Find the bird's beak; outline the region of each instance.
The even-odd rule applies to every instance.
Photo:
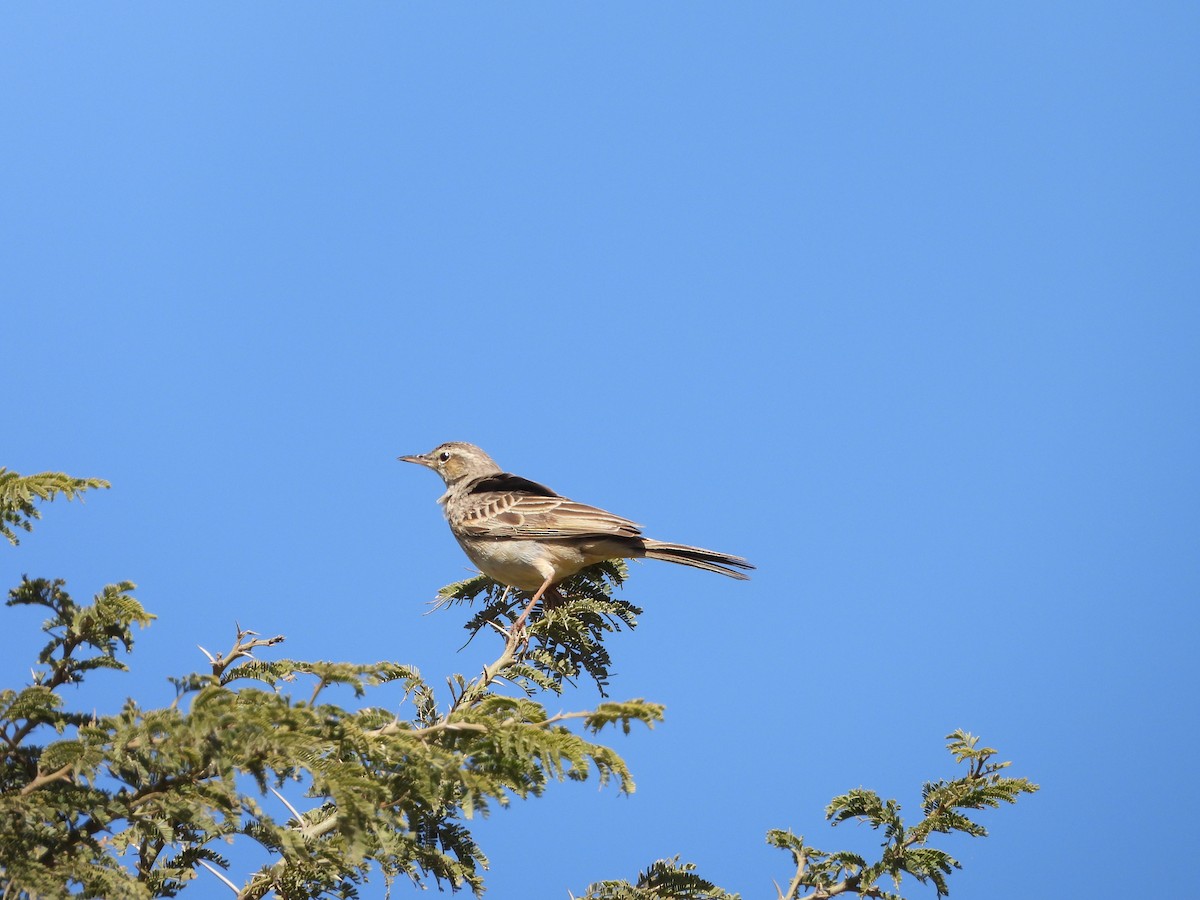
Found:
[[[400,461],[422,465],[428,467],[433,467],[431,462],[425,455],[403,455],[396,458]]]

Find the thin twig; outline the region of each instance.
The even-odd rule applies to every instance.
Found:
[[[312,695],[310,696],[309,705],[313,706],[319,694],[329,683],[322,676],[318,681],[314,688]]]

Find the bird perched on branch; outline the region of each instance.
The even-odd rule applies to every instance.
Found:
[[[442,477],[448,489],[439,499],[452,532],[467,556],[485,575],[503,584],[535,593],[519,622],[553,586],[591,564],[615,558],[650,558],[683,564],[744,580],[749,577],[738,570],[755,568],[743,558],[711,550],[643,538],[639,525],[615,514],[562,497],[544,485],[502,471],[499,465],[479,447],[466,442],[448,442],[423,455],[399,456],[399,460],[426,466]]]

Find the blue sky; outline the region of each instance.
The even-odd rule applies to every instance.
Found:
[[[1183,815],[1200,797],[1181,755],[1197,738],[1195,653],[1200,572],[1197,386],[1200,381],[1200,10],[1192,3],[793,3],[117,4],[7,6],[0,19],[2,315],[8,386],[0,465],[109,478],[112,491],[48,508],[40,530],[0,557],[6,588],[23,573],[65,577],[78,597],[125,578],[160,619],[141,636],[130,675],[106,674],[83,696],[98,705],[169,699],[166,677],[203,662],[194,644],[228,645],[234,622],[286,636],[292,657],[414,662],[434,683],[493,658],[479,641],[460,653],[462,614],[422,615],[438,587],[464,576],[466,563],[439,516],[437,479],[393,459],[451,439],[478,442],[509,469],[644,523],[649,535],[745,554],[759,567],[749,584],[661,563],[637,564],[624,594],[647,610],[637,632],[616,639],[613,695],[666,702],[664,726],[615,741],[639,781],[633,797],[568,784],[480,824],[491,898],[559,897],[678,853],[724,887],[761,898],[790,875],[785,856],[762,842],[768,828],[791,828],[827,849],[872,847],[872,835],[823,823],[829,797],[863,784],[916,809],[920,781],[951,772],[941,737],[958,726],[982,735],[1043,791],[985,819],[992,837],[954,846],[966,866],[950,880],[955,897],[1118,896],[1133,863],[1140,883],[1183,884],[1195,843]],[[0,628],[0,674],[8,685],[26,678],[39,618],[11,609]],[[596,696],[584,686],[560,705],[584,709]]]

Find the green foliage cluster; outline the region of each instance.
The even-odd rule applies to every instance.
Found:
[[[622,559],[597,563],[571,577],[556,589],[557,596],[546,605],[539,605],[530,615],[530,643],[510,673],[527,692],[538,688],[561,694],[565,683],[571,683],[583,673],[592,679],[603,697],[610,678],[611,656],[603,641],[607,635],[625,628],[634,629],[642,610],[628,601],[615,597],[613,591],[622,585],[627,574],[627,565]],[[487,627],[506,635],[521,613],[520,594],[481,575],[443,587],[438,594],[438,608],[482,600],[481,608],[463,625],[473,638]]]
[[[996,749],[978,746],[978,738],[959,729],[947,736],[948,749],[958,763],[967,763],[967,771],[956,779],[927,783],[923,786],[922,821],[907,828],[900,817],[900,806],[894,799],[883,800],[876,792],[860,788],[832,799],[825,816],[835,825],[852,820],[863,822],[884,833],[880,858],[870,864],[861,855],[845,851],[827,852],[805,845],[803,838],[788,831],[774,830],[768,832],[768,844],[790,851],[798,869],[789,891],[780,895],[789,899],[796,897],[824,898],[847,892],[890,900],[900,900],[900,894],[882,889],[878,883],[886,876],[898,891],[905,873],[922,883],[932,883],[938,897],[949,894],[945,876],[962,866],[950,854],[927,844],[932,835],[958,832],[975,837],[986,836],[987,830],[963,812],[1014,803],[1022,793],[1036,793],[1038,786],[1023,778],[1012,778],[1001,774],[1010,762],[992,762]]]
[[[1038,786],[1023,778],[1012,778],[1001,774],[1011,763],[992,761],[996,749],[978,746],[978,738],[959,729],[947,736],[948,749],[958,763],[965,763],[968,770],[957,778],[924,784],[921,822],[907,828],[900,817],[900,806],[896,800],[885,800],[873,791],[860,788],[834,798],[825,811],[833,826],[854,819],[884,833],[881,856],[870,864],[862,855],[847,851],[828,852],[806,845],[803,838],[785,830],[769,830],[766,842],[791,854],[795,867],[794,875],[786,890],[776,885],[779,900],[825,900],[843,893],[888,900],[904,900],[898,892],[904,874],[933,885],[939,898],[949,893],[945,875],[962,866],[946,852],[927,844],[934,834],[960,833],[975,837],[987,836],[986,829],[963,812],[1014,803],[1021,794],[1037,792]],[[691,864],[680,864],[678,859],[656,861],[633,882],[609,881],[591,885],[582,900],[738,900],[738,895],[729,894],[697,875]],[[895,890],[885,890],[879,883],[887,877]]]
[[[0,467],[0,534],[14,545],[20,544],[14,528],[28,532],[32,530],[32,522],[40,518],[40,512],[33,503],[38,500],[51,501],[60,495],[69,500],[90,489],[111,487],[107,481],[93,478],[75,478],[62,473],[46,472],[25,477],[4,467]]]
[[[0,899],[75,896],[115,899],[173,897],[198,876],[222,881],[239,899],[353,897],[371,874],[482,892],[487,859],[468,828],[472,817],[543,792],[551,782],[592,777],[631,793],[634,780],[619,754],[594,739],[606,728],[661,721],[663,707],[640,699],[601,702],[583,711],[550,714],[538,696],[558,696],[579,677],[591,679],[604,696],[612,663],[604,640],[617,630],[635,628],[640,609],[613,596],[626,571],[615,561],[582,572],[518,627],[528,599],[480,576],[442,589],[440,605],[479,604],[465,628],[501,638],[500,656],[472,678],[454,674],[443,697],[412,667],[386,661],[366,664],[259,658],[258,653],[283,643],[283,636],[265,638],[239,627],[229,650],[207,654],[207,667],[172,679],[176,699],[164,708],[145,708],[132,699],[112,715],[71,709],[61,690],[99,669],[126,670],[119,654],[133,651],[134,631],[155,619],[133,596],[130,582],[106,586],[87,603],[76,603],[61,580],[25,579],[9,593],[8,605],[44,609],[46,637],[28,686],[0,691]],[[968,773],[925,785],[922,822],[905,828],[896,803],[860,789],[835,799],[826,814],[835,823],[857,818],[884,832],[881,859],[815,850],[789,832],[772,831],[767,840],[793,855],[797,873],[782,899],[822,898],[845,892],[886,898],[879,880],[909,874],[945,893],[945,875],[959,863],[926,843],[936,833],[986,834],[964,811],[1012,802],[1037,786],[1001,775],[1005,766],[971,736],[956,731],[949,747]],[[736,900],[677,858],[655,862],[635,880],[594,883],[585,895],[592,900]],[[28,503],[105,484],[97,480],[40,475],[25,479],[0,470],[6,478],[0,504],[4,522],[26,528],[37,516]],[[232,877],[227,846],[240,842],[256,844],[271,861],[251,875]],[[367,703],[380,686],[402,686],[401,712]],[[347,686],[361,703],[351,708],[324,699],[329,686]]]
[[[694,863],[681,863],[678,856],[668,860],[659,860],[651,864],[645,871],[640,873],[634,883],[623,881],[605,881],[590,885],[581,900],[740,900],[740,895],[726,892],[696,873]]]

